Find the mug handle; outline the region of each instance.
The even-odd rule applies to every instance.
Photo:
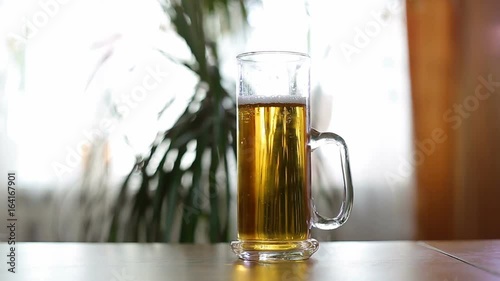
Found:
[[[340,209],[340,211],[336,217],[332,218],[324,217],[317,212],[314,202],[312,202],[313,218],[313,226],[319,229],[326,230],[333,230],[343,225],[347,220],[351,212],[353,205],[353,189],[350,168],[348,151],[347,146],[343,138],[336,134],[329,132],[319,132],[311,127],[310,134],[310,141],[309,145],[312,151],[324,144],[335,144],[340,148],[341,164],[343,176],[344,190],[344,197]]]

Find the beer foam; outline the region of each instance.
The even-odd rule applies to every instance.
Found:
[[[306,104],[306,97],[300,96],[286,95],[284,96],[239,96],[238,99],[238,105],[257,104]]]

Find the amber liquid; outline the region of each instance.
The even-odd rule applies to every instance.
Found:
[[[307,118],[306,103],[261,103],[238,104],[238,239],[246,241],[254,240],[267,241],[297,241],[309,239],[310,213],[309,168],[310,156],[308,148]]]

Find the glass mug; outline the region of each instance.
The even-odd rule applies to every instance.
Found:
[[[265,52],[244,53],[237,56],[239,77],[239,83],[237,89],[238,124],[237,131],[237,163],[238,175],[237,208],[238,240],[231,242],[231,248],[240,259],[254,261],[302,260],[309,258],[319,247],[319,242],[311,237],[311,227],[327,230],[336,229],[345,223],[351,213],[353,202],[353,190],[349,164],[348,150],[343,139],[334,133],[321,133],[310,127],[310,58],[306,54],[291,52]],[[339,214],[334,218],[326,218],[317,213],[311,195],[311,151],[323,144],[336,144],[340,149],[344,186],[344,196]]]

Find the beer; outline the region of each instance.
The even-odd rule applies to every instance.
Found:
[[[298,260],[305,260],[317,251],[319,244],[315,239],[310,237],[311,226],[326,230],[338,228],[345,223],[351,211],[353,202],[353,192],[348,153],[344,140],[339,136],[330,132],[320,133],[310,128],[310,109],[308,101],[310,97],[310,59],[307,54],[283,51],[264,51],[238,54],[238,85],[237,89],[238,107],[237,158],[238,172],[237,218],[238,224],[238,241],[231,241],[231,249],[241,260],[268,262]],[[335,145],[339,147],[344,181],[344,195],[339,213],[333,218],[324,217],[315,212],[310,190],[310,146],[316,146]],[[268,96],[269,93],[279,93],[279,96]]]
[[[309,233],[311,212],[309,198],[310,157],[308,145],[308,116],[305,97],[293,96],[258,97],[240,97],[238,102],[238,235],[240,240],[247,241],[301,241],[309,238]]]

